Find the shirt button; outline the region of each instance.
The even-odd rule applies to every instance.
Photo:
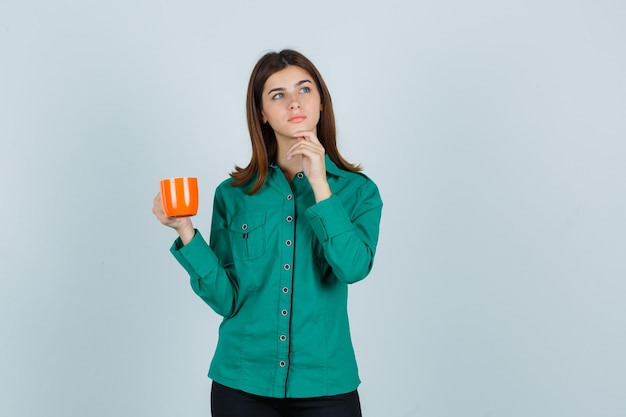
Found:
[[[288,196],[287,194],[287,200],[289,200],[289,201],[293,199],[293,195],[289,194]]]
[[[286,219],[287,222],[291,222],[293,221],[293,217],[291,216],[287,216]]]
[[[280,361],[279,363],[280,367],[284,367],[286,366],[286,362],[284,361]]]
[[[297,174],[297,177],[300,179],[302,179],[304,176],[305,175],[301,172]]]
[[[248,229],[248,225],[247,224],[243,224],[241,227],[244,231]]]
[[[289,269],[290,271],[290,266],[289,264],[285,264],[284,266],[284,270],[288,271]]]
[[[282,290],[283,293],[287,294],[289,291],[290,290],[286,287],[283,287]]]
[[[288,312],[286,309],[283,309],[281,312],[282,316],[287,316]]]
[[[286,246],[290,246],[292,245],[292,241],[290,240],[286,240],[285,242]]]
[[[280,341],[284,341],[282,342],[286,341],[287,338],[286,335],[281,335],[280,337]]]

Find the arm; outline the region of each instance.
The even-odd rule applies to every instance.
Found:
[[[232,254],[230,248],[230,239],[227,224],[225,205],[218,188],[215,195],[211,229],[211,247],[197,230],[187,245],[180,237],[174,242],[171,251],[174,256],[190,275],[190,284],[195,293],[200,297],[216,312],[225,317],[233,315],[236,310],[238,295],[238,284],[232,273]]]
[[[379,234],[379,227],[382,209],[382,203],[377,188],[374,183],[368,180],[355,194],[356,203],[351,217],[338,196],[334,195],[309,208],[305,213],[316,235],[321,242],[326,260],[339,280],[348,283],[353,283],[363,279],[368,275],[372,267]]]

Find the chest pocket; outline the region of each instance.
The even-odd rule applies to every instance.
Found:
[[[265,253],[266,241],[266,234],[265,227],[266,217],[265,212],[261,213],[245,213],[234,217],[230,227],[230,234],[233,251],[233,255],[235,259],[244,260],[250,260],[255,259],[261,256]]]

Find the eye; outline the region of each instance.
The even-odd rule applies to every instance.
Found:
[[[273,98],[271,99],[275,100],[279,99],[283,97],[283,93],[277,93],[271,97]]]
[[[305,93],[309,93],[311,91],[310,87],[302,87],[300,91],[300,92]]]

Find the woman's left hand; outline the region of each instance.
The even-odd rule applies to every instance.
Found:
[[[296,131],[293,135],[298,138],[298,142],[291,147],[287,153],[287,158],[290,159],[297,155],[302,155],[302,169],[312,187],[318,202],[329,197],[331,193],[328,184],[326,176],[325,159],[325,150],[316,135],[311,131]]]

